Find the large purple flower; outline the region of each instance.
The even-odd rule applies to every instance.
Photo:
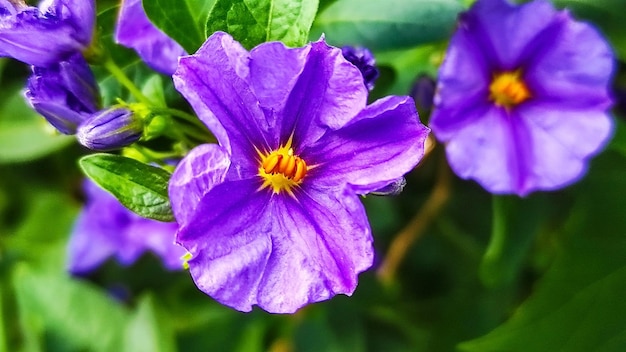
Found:
[[[0,57],[11,57],[31,65],[42,67],[46,67],[64,60],[74,53],[85,49],[90,45],[93,33],[95,21],[95,0],[46,0],[41,2],[39,7],[27,6],[23,0],[0,0]]]
[[[556,11],[549,2],[539,0],[518,6],[511,4],[504,0],[479,0],[469,11],[461,16],[458,27],[439,72],[439,85],[431,125],[437,138],[445,142],[448,159],[452,168],[460,177],[474,179],[491,192],[525,195],[535,190],[553,190],[574,182],[584,174],[588,159],[605,145],[612,133],[612,121],[606,110],[612,105],[608,90],[613,68],[613,56],[608,44],[591,25],[574,21],[568,11]]]
[[[39,67],[32,67],[33,73],[29,79],[25,93],[27,99],[33,108],[63,134],[75,134],[77,126],[98,110],[99,100],[99,93],[94,76],[86,61],[80,53],[76,53],[67,60],[57,63],[45,68]]]
[[[137,51],[138,55],[151,67],[157,71],[171,76],[174,72],[178,63],[178,56],[188,55],[180,45],[152,24],[145,13],[143,9],[141,0],[123,0],[120,11],[115,36],[115,40],[120,44],[133,49]]]
[[[428,130],[419,121],[413,100],[407,97],[388,97],[366,106],[367,91],[360,71],[344,59],[340,49],[329,47],[323,40],[300,48],[289,49],[279,42],[264,43],[248,52],[228,34],[219,32],[212,35],[194,55],[181,58],[179,67],[173,77],[176,88],[187,98],[201,119],[216,135],[221,145],[204,144],[193,149],[179,165],[171,178],[169,192],[175,217],[181,226],[176,240],[192,254],[189,264],[192,277],[199,288],[219,301],[242,311],[249,311],[255,304],[270,312],[293,312],[305,304],[327,299],[336,294],[352,294],[357,284],[357,274],[371,267],[373,254],[371,233],[364,209],[357,196],[380,188],[396,180],[412,169],[420,160]]]
[[[70,240],[68,251],[68,270],[75,274],[82,274],[87,273],[95,269],[110,257],[114,256],[122,265],[130,265],[138,259],[145,251],[151,251],[160,257],[165,267],[171,270],[182,269],[182,262],[181,257],[186,253],[183,248],[174,244],[174,235],[178,227],[176,223],[168,223],[142,218],[123,206],[110,194],[100,188],[92,182],[87,180],[84,184],[84,188],[87,201],[85,206],[75,224]]]

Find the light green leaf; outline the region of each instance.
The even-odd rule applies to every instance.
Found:
[[[172,352],[176,351],[174,336],[170,321],[158,310],[158,306],[151,295],[142,297],[134,314],[130,321],[125,333],[124,346],[124,351],[147,352]]]
[[[213,4],[213,0],[151,0],[147,1],[143,1],[143,6],[146,13],[150,20],[159,28],[177,42],[189,53],[194,53],[204,42],[206,38],[205,33],[205,24],[210,9]]]
[[[317,39],[322,33],[326,34],[327,41],[334,45],[362,45],[374,50],[399,49],[444,40],[452,34],[458,13],[463,10],[462,4],[457,0],[398,0],[380,1],[338,0],[326,8],[318,15],[311,31],[311,39]]]
[[[0,163],[11,163],[28,161],[42,157],[66,147],[74,141],[74,137],[62,135],[55,130],[45,119],[27,105],[20,86],[13,89],[4,87],[2,91],[10,93],[10,98],[3,102],[3,106],[0,112]]]
[[[485,336],[460,344],[461,350],[472,352],[560,351],[577,352],[600,351],[623,351],[626,338],[626,302],[623,298],[626,287],[626,218],[623,214],[626,204],[625,198],[617,195],[626,193],[626,158],[614,152],[608,152],[594,161],[591,175],[581,184],[575,187],[575,204],[561,236],[553,232],[551,241],[555,243],[557,250],[556,258],[548,271],[535,287],[530,298],[519,307],[508,321]]]
[[[224,31],[229,33],[245,47],[249,49],[261,43],[269,41],[282,41],[288,46],[296,47],[304,45],[307,41],[310,29],[318,7],[318,0],[217,0],[209,16],[206,27],[208,36],[217,31]]]
[[[72,279],[62,274],[56,274],[36,272],[24,264],[16,266],[13,277],[13,283],[20,313],[40,321],[45,329],[55,334],[65,345],[74,347],[78,349],[93,351],[112,351],[119,350],[118,344],[121,339],[123,329],[127,324],[128,312],[104,293],[86,283]]]
[[[83,157],[79,160],[79,164],[85,174],[103,188],[111,193],[126,207],[143,217],[163,221],[174,221],[167,191],[170,173],[160,168],[147,165],[136,160],[116,155],[99,153]]]

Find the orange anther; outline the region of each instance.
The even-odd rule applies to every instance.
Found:
[[[263,168],[265,172],[269,174],[275,171],[275,169],[282,157],[280,154],[272,154],[266,158],[264,161],[262,165]]]
[[[305,161],[299,158],[296,160],[294,176],[293,177],[293,181],[297,182],[304,178],[304,175],[305,177],[307,171],[307,167]]]
[[[289,155],[287,165],[283,173],[288,177],[292,177],[293,175],[295,170],[296,162],[299,158],[298,157],[290,156]]]

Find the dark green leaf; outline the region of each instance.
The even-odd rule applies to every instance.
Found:
[[[362,45],[374,50],[396,49],[444,40],[450,36],[453,31],[458,13],[464,9],[458,0],[400,0],[380,1],[338,0],[326,8],[317,18],[311,31],[311,39],[316,39],[325,32],[327,41],[334,45]]]
[[[20,265],[15,268],[13,283],[20,311],[20,315],[24,314],[43,323],[43,327],[56,335],[67,345],[86,350],[95,351],[111,351],[118,350],[123,330],[128,319],[128,314],[126,310],[101,291],[85,283],[71,279],[63,274],[56,274],[36,272],[26,265]]]
[[[173,221],[173,216],[170,205],[167,190],[170,174],[161,168],[150,166],[133,159],[111,154],[94,154],[83,157],[79,161],[80,166],[86,175],[100,186],[114,195],[126,207],[143,217],[163,221]]]
[[[209,16],[207,23],[207,36],[217,31],[224,31],[229,33],[245,47],[249,49],[261,43],[269,41],[282,41],[288,46],[298,47],[305,44],[309,35],[309,31],[317,10],[318,0],[217,0]]]
[[[205,24],[210,9],[214,1],[212,0],[152,0],[148,1],[143,1],[143,6],[147,15],[154,24],[173,39],[179,43],[188,53],[194,53],[204,42],[206,38],[205,33]]]
[[[606,153],[593,163],[592,172],[584,182],[576,187],[576,204],[565,227],[563,236],[550,239],[556,243],[558,251],[554,263],[535,288],[533,294],[515,313],[509,321],[483,337],[461,344],[461,349],[469,352],[510,351],[566,351],[570,352],[605,351],[622,351],[624,347],[626,323],[626,301],[622,298],[626,288],[626,257],[623,252],[626,247],[626,218],[623,214],[626,204],[624,197],[620,196],[626,192],[626,158],[616,153]]]

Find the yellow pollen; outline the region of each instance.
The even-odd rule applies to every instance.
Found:
[[[293,196],[293,188],[299,186],[302,182],[309,168],[304,160],[298,156],[294,155],[291,138],[286,144],[275,150],[268,153],[259,152],[260,159],[259,176],[263,179],[263,183],[260,189],[271,188],[275,194],[285,191]]]
[[[489,87],[490,95],[489,97],[496,105],[504,107],[508,109],[521,103],[527,100],[532,96],[528,88],[521,78],[521,73],[520,69],[515,71],[510,71],[496,74]]]

